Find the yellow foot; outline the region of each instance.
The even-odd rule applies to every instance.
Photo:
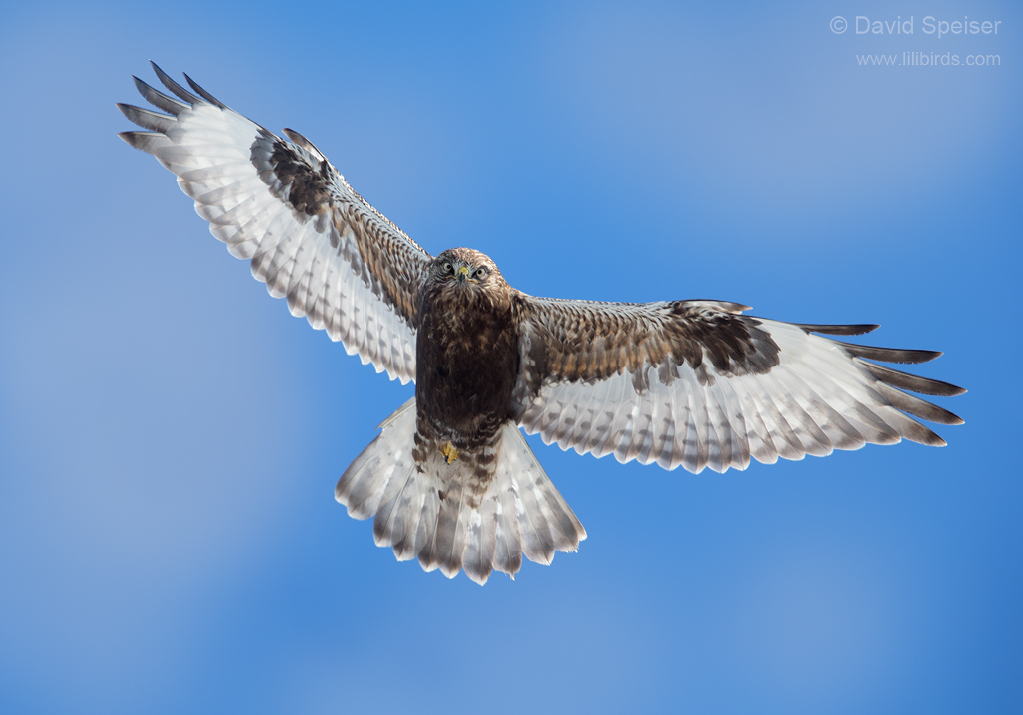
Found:
[[[449,442],[445,442],[442,446],[440,450],[445,459],[447,464],[450,464],[457,460],[459,456],[457,449]]]

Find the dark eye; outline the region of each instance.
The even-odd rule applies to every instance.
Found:
[[[475,276],[480,279],[485,278],[488,272],[485,267],[478,267],[475,272]]]
[[[441,267],[442,267],[442,271],[446,274],[452,274],[454,271],[452,264],[449,262],[444,262]]]

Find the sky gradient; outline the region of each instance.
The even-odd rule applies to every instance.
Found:
[[[0,711],[7,713],[401,712],[1010,713],[1023,711],[1023,491],[1017,459],[1020,333],[1012,316],[1020,301],[1023,139],[1020,7],[1009,2],[776,3],[771,7],[519,3],[490,8],[413,4],[235,5],[185,1],[167,5],[46,3],[5,7],[0,31],[0,116],[7,133],[0,183],[5,276],[0,286]],[[917,372],[968,387],[963,397],[935,400],[965,418],[965,426],[935,428],[950,444],[940,450],[907,443],[700,476],[567,453],[531,437],[533,451],[589,532],[579,551],[478,585],[398,562],[332,499],[335,482],[384,418],[411,394],[288,314],[210,234],[166,169],[115,137],[132,127],[113,103],[141,103],[129,76],[155,84],[150,57],[174,76],[186,72],[220,100],[275,132],[290,126],[314,141],[365,198],[432,253],[465,244],[490,254],[512,285],[533,295],[627,301],[708,298],[752,304],[754,315],[805,323],[881,323],[867,343],[946,352]],[[1000,66],[862,66],[855,55],[999,54]],[[1002,20],[998,36],[926,35],[922,20]],[[913,19],[914,35],[855,34],[854,17]],[[851,24],[839,35],[828,24],[839,14]]]

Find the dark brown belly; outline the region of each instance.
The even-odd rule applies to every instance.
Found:
[[[416,401],[420,427],[434,433],[422,435],[438,439],[449,439],[469,447],[488,442],[509,414],[511,394],[517,372],[517,337],[509,315],[478,314],[452,315],[450,311],[438,320],[427,316],[423,321],[417,336]]]

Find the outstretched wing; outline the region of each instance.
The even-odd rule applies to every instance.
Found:
[[[153,64],[159,78],[175,97],[171,97],[134,78],[141,95],[165,114],[122,104],[116,105],[129,119],[149,131],[122,132],[119,136],[132,146],[152,154],[175,175],[182,190],[195,201],[196,212],[210,222],[211,233],[226,244],[232,256],[251,261],[252,276],[265,283],[273,297],[286,297],[292,315],[306,317],[314,329],[325,329],[333,341],[343,341],[348,352],[404,383],[415,378],[416,290],[423,268],[431,256],[361,198],[310,141],[286,128],[289,143],[223,105],[185,76],[195,94],[188,92]]]
[[[513,398],[516,417],[528,433],[540,433],[545,442],[601,456],[611,453],[620,461],[656,462],[669,470],[681,465],[690,471],[744,469],[752,458],[765,463],[831,453],[835,449],[857,449],[867,443],[889,444],[906,439],[930,445],[945,445],[943,440],[913,417],[945,424],[961,424],[961,418],[903,390],[939,395],[962,394],[963,388],[867,362],[918,363],[935,359],[940,353],[855,346],[815,334],[859,335],[878,326],[831,326],[790,324],[741,315],[747,306],[715,301],[687,301],[644,304],[615,304],[535,298],[519,294],[516,303],[520,321],[520,371]]]

